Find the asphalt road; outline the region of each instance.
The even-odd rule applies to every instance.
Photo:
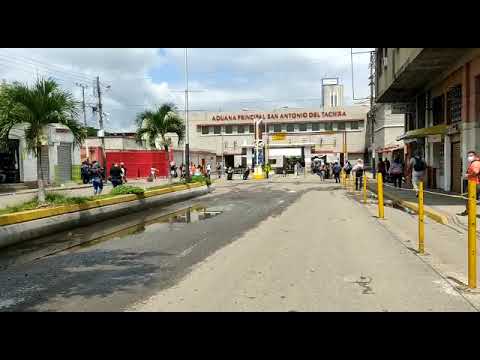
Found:
[[[442,276],[399,241],[399,237],[376,219],[368,208],[350,198],[333,183],[320,184],[315,177],[298,179],[292,177],[271,183],[250,181],[217,184],[214,193],[179,204],[134,214],[66,234],[60,234],[0,252],[0,311],[356,311],[475,311],[474,307],[448,284]],[[181,210],[193,206],[189,212]]]
[[[291,183],[267,190],[263,184],[235,182],[227,187],[220,186],[211,194],[165,208],[138,213],[85,228],[44,238],[0,252],[0,311],[120,311],[131,304],[173,284],[188,271],[190,267],[239,237],[268,217],[278,215],[299,197],[300,193],[295,190],[298,185]],[[160,218],[160,223],[144,224],[150,220],[167,213],[192,206],[199,206],[222,213],[207,219],[184,224],[181,219]],[[121,233],[62,251],[65,248],[126,227],[132,225]],[[181,211],[179,217],[186,217]]]

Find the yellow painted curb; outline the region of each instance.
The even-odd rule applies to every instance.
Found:
[[[426,206],[424,206],[424,211],[426,216],[439,223],[444,225],[448,225],[448,217]],[[413,211],[418,212],[418,204],[411,202],[402,200],[384,191],[384,197],[396,202],[401,206],[408,208]],[[370,190],[373,191],[372,188],[369,187]]]
[[[132,201],[173,192],[204,186],[204,184],[198,183],[192,183],[194,184],[176,185],[167,188],[145,191],[143,195],[138,196],[134,194],[113,196],[110,198],[95,200],[82,204],[64,205],[55,207],[31,210],[8,214],[0,215],[0,226],[9,225],[58,215],[111,205],[126,202]]]

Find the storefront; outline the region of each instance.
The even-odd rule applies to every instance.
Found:
[[[5,183],[16,183],[20,182],[20,156],[19,147],[20,141],[17,139],[9,139],[5,147],[0,148],[0,184]]]

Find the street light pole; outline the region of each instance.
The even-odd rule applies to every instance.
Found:
[[[185,48],[185,52],[184,56],[185,60],[185,112],[185,123],[186,131],[185,148],[186,176],[186,180],[189,181],[190,179],[190,170],[189,166],[190,162],[189,145],[189,129],[188,106],[188,55],[187,48]]]

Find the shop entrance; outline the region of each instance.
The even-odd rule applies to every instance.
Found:
[[[19,139],[9,139],[5,147],[0,148],[0,183],[16,183],[20,182],[20,178],[19,149]]]
[[[225,165],[227,168],[230,167],[234,168],[234,155],[225,155],[224,157]]]
[[[303,168],[305,165],[305,164],[302,157],[300,156],[288,156],[290,157],[284,156],[283,161],[283,163],[287,173],[290,174],[294,173],[295,168],[295,164],[298,162],[300,163]]]

